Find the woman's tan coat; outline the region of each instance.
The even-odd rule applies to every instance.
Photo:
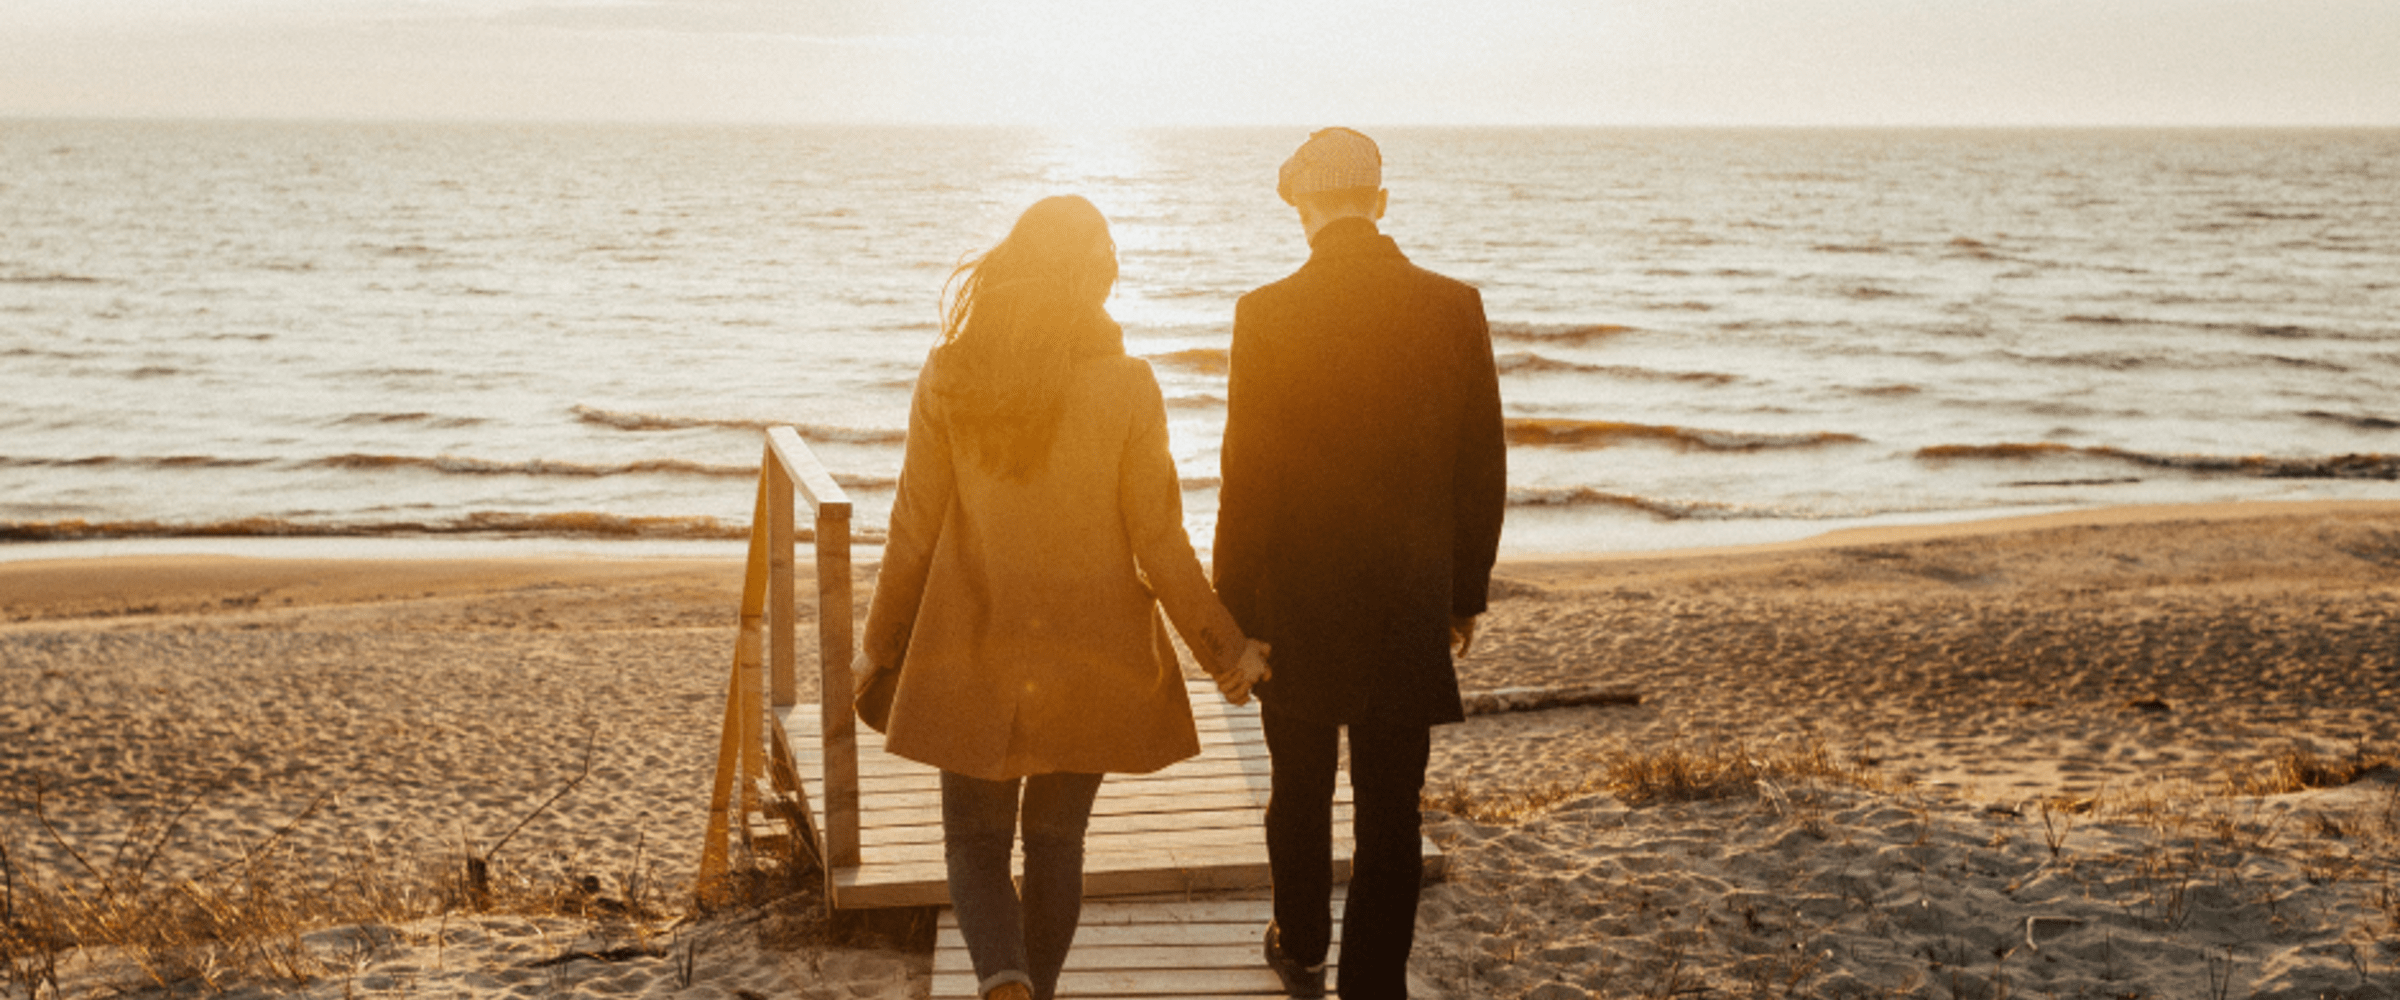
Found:
[[[1234,669],[1245,642],[1237,624],[1214,596],[1183,528],[1180,483],[1170,454],[1162,394],[1147,362],[1119,354],[1085,358],[1074,367],[1054,445],[1043,466],[1016,482],[983,468],[959,437],[945,390],[960,376],[938,348],[927,361],[913,399],[904,463],[864,639],[864,652],[879,667],[902,663],[885,745],[894,754],[961,774],[995,780],[1049,772],[1143,773],[1197,754],[1199,745],[1180,670],[1154,609],[1153,592],[1192,650],[1212,672]]]

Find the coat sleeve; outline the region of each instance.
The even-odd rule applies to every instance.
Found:
[[[1495,560],[1507,503],[1506,434],[1487,319],[1478,292],[1469,289],[1458,321],[1461,347],[1458,369],[1461,407],[1456,452],[1452,600],[1452,616],[1463,617],[1481,614],[1487,609],[1490,574]]]
[[[930,566],[956,487],[949,430],[938,414],[930,377],[921,376],[912,399],[903,466],[898,481],[881,564],[862,643],[863,650],[877,667],[891,667],[902,662],[920,609]]]
[[[1147,363],[1136,361],[1139,372],[1135,411],[1120,467],[1120,505],[1137,565],[1188,648],[1211,675],[1236,668],[1246,640],[1234,618],[1219,601],[1202,570],[1184,527],[1180,481],[1172,458],[1161,391]]]
[[[1273,481],[1269,460],[1271,417],[1261,414],[1269,393],[1257,312],[1250,297],[1238,301],[1229,363],[1227,417],[1220,448],[1219,506],[1212,549],[1213,577],[1218,597],[1239,623],[1253,635],[1262,631],[1265,624],[1259,595],[1266,582]]]

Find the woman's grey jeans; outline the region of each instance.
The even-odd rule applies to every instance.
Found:
[[[979,996],[1009,981],[1025,982],[1037,1000],[1051,1000],[1080,919],[1085,831],[1102,775],[1059,773],[1002,781],[980,779],[943,771],[941,783],[946,863],[950,898],[979,981]],[[1021,894],[1012,883],[1011,858],[1021,811],[1025,868]]]

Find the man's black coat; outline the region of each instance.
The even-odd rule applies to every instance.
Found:
[[[1291,276],[1246,294],[1237,305],[1213,562],[1218,593],[1246,633],[1272,644],[1272,678],[1258,692],[1279,711],[1332,723],[1438,724],[1463,718],[1449,644],[1450,619],[1483,613],[1506,501],[1505,440],[1488,328],[1477,289],[1412,265],[1391,240],[1364,219],[1345,219],[1319,230],[1308,262]]]

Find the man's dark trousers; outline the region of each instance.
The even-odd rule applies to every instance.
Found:
[[[1355,846],[1335,987],[1344,1000],[1407,998],[1406,969],[1412,943],[1422,870],[1419,802],[1429,756],[1429,730],[1424,724],[1354,724],[1349,726]],[[1325,961],[1332,933],[1328,901],[1331,882],[1330,820],[1342,727],[1278,712],[1272,700],[1262,700],[1262,722],[1271,757],[1272,781],[1266,824],[1271,867],[1276,874],[1273,912],[1285,954],[1307,966]]]

